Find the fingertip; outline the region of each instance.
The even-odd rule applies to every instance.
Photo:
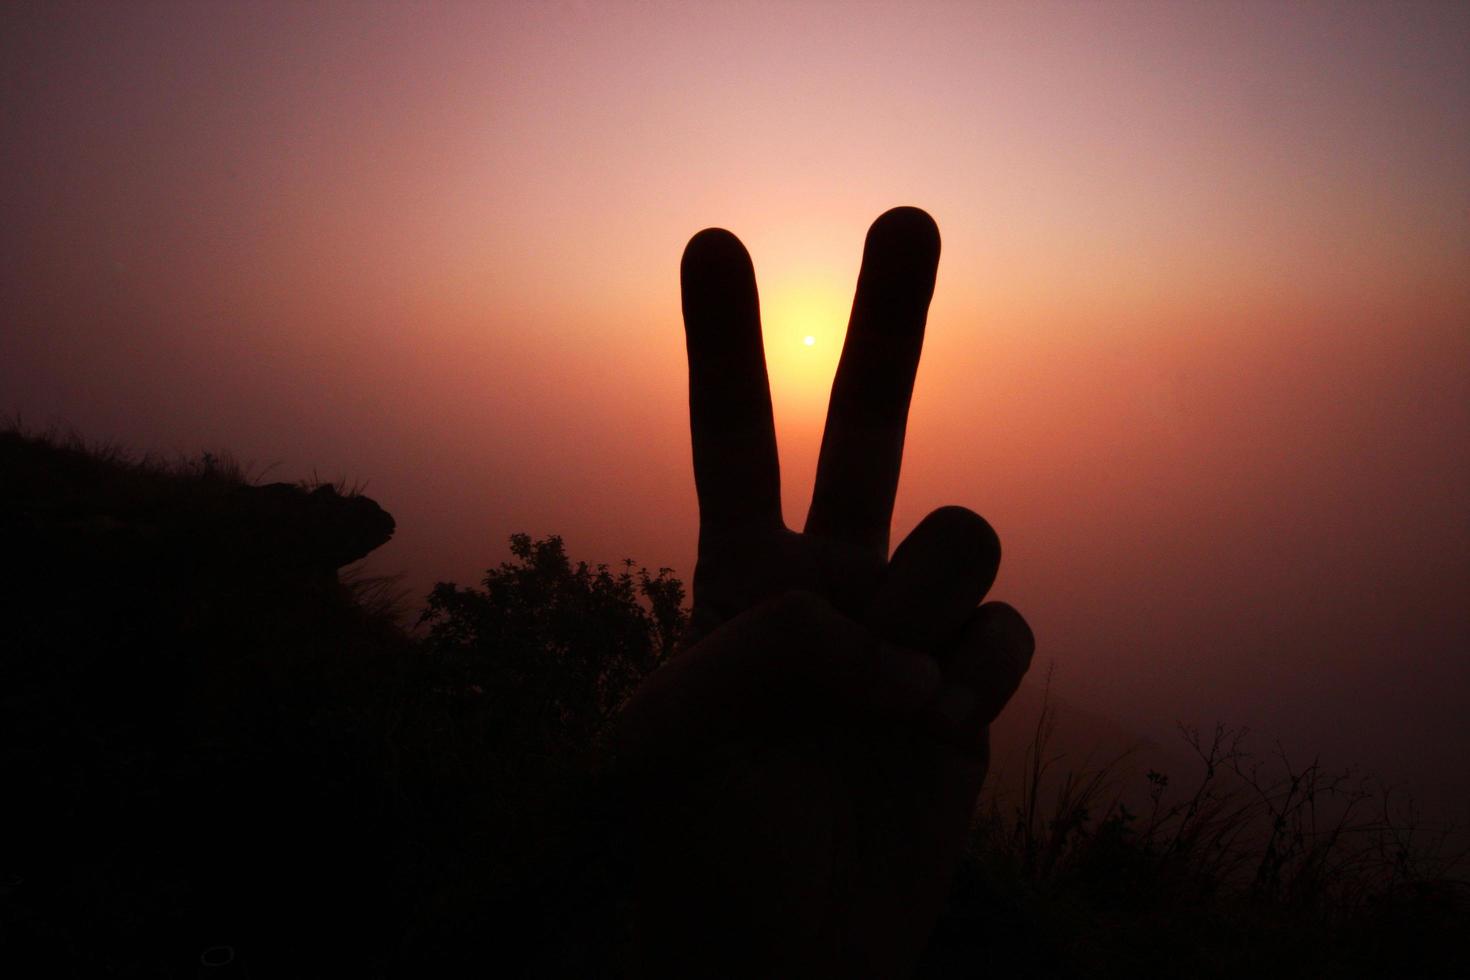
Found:
[[[997,601],[984,604],[977,611],[983,635],[994,640],[997,646],[1010,653],[1017,668],[1017,680],[1027,672],[1035,652],[1035,636],[1029,624],[1015,608],[1004,602]]]
[[[681,263],[681,271],[687,273],[690,269],[725,266],[736,264],[750,265],[750,257],[742,242],[731,231],[718,227],[710,227],[697,232],[685,246]]]
[[[748,252],[736,236],[723,228],[707,228],[694,235],[686,246],[680,266],[682,301],[686,331],[692,341],[697,337],[701,349],[710,351],[709,369],[723,375],[729,371],[730,344],[747,365],[746,373],[752,376],[758,360],[760,373],[764,374],[757,295],[753,265]],[[762,386],[750,384],[746,388],[754,389]]]
[[[968,744],[997,717],[1014,694],[1031,663],[1035,644],[1034,635],[1023,617],[1009,604],[991,601],[975,610],[956,649],[948,662],[945,681],[946,690],[957,689],[968,691],[972,696],[964,706],[938,712],[945,727],[962,744]]]
[[[868,234],[869,245],[889,244],[901,247],[910,254],[937,259],[941,245],[940,233],[935,220],[923,209],[913,206],[899,206],[884,212],[871,225]]]
[[[972,574],[974,569],[989,569],[992,578],[1001,558],[1001,547],[998,535],[988,521],[976,512],[958,505],[948,505],[936,509],[925,516],[900,546],[912,541],[917,545],[927,545],[925,558],[931,561],[942,555],[948,565],[944,572],[951,574]]]

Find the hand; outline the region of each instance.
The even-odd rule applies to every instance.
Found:
[[[998,571],[999,541],[984,519],[954,506],[932,512],[888,558],[888,538],[908,410],[939,253],[938,229],[924,211],[901,207],[883,214],[870,229],[842,357],[832,390],[812,504],[802,534],[786,529],[781,512],[777,455],[752,264],[740,241],[722,229],[699,232],[686,247],[681,271],[690,378],[691,428],[701,527],[689,640],[682,652],[648,678],[622,713],[618,750],[640,808],[639,882],[633,910],[640,967],[649,976],[901,976],[912,972],[941,908],[988,763],[987,727],[1010,697],[1030,662],[1034,642],[1022,617],[1003,603],[979,605]]]

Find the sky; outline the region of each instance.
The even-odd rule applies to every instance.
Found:
[[[757,267],[789,522],[805,515],[825,407],[868,223],[892,205],[920,205],[938,220],[944,248],[911,418],[893,540],[943,503],[975,508],[998,529],[1006,554],[995,592],[1025,612],[1063,695],[1156,736],[1178,721],[1246,725],[1303,756],[1363,765],[1470,813],[1460,772],[1470,747],[1470,63],[1470,7],[1463,4],[1276,3],[187,3],[5,4],[0,21],[0,413],[163,456],[227,451],[264,480],[347,479],[395,514],[399,532],[372,562],[422,594],[438,579],[468,584],[506,556],[510,533],[562,534],[573,558],[693,569],[696,526],[677,275],[683,243],[711,224],[739,234]]]

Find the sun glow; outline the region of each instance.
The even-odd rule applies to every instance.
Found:
[[[804,416],[815,412],[818,419],[824,410],[843,335],[851,295],[843,296],[833,276],[830,282],[821,277],[814,276],[802,280],[775,284],[762,298],[762,313],[767,363],[774,399]]]

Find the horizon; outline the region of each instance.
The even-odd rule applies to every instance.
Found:
[[[759,284],[788,524],[803,516],[867,224],[892,205],[922,206],[937,219],[943,244],[890,540],[897,542],[933,507],[961,503],[989,519],[1006,550],[994,595],[1024,610],[1065,699],[1155,735],[1174,720],[1245,725],[1334,764],[1362,763],[1464,819],[1470,799],[1459,772],[1469,751],[1470,435],[1470,11],[1463,7],[1059,5],[683,8],[219,5],[79,5],[5,9],[5,153],[0,411],[148,453],[223,451],[277,479],[357,480],[399,523],[371,568],[404,573],[418,603],[437,579],[469,585],[505,557],[510,533],[561,534],[573,559],[670,567],[692,581],[696,522],[677,271],[683,244],[702,227],[728,227],[749,247]]]

